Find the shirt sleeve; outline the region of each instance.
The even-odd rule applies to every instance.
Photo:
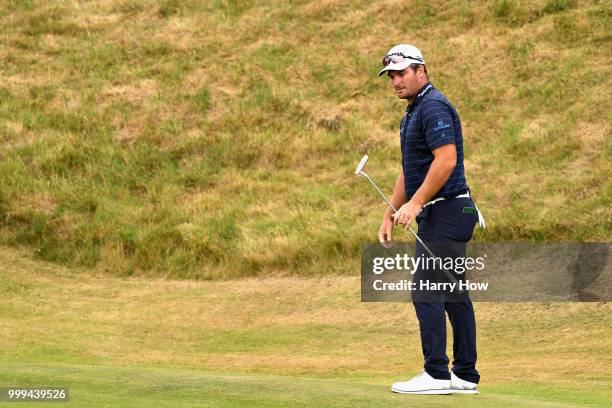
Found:
[[[450,144],[455,144],[455,131],[454,124],[449,107],[442,102],[434,100],[430,100],[423,105],[422,109],[421,120],[426,140],[430,149],[433,150],[443,145]]]

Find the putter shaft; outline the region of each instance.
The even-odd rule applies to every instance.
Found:
[[[364,175],[370,182],[375,189],[376,189],[383,199],[388,205],[391,209],[393,209],[396,214],[397,212],[397,211],[386,197],[383,192],[379,189],[372,179],[365,172],[361,171],[360,170],[360,174]]]
[[[361,174],[365,176],[387,204],[396,214],[398,211],[390,202],[372,179],[363,171],[359,170],[357,174]],[[414,230],[408,225],[408,228],[418,241],[432,258],[437,258],[429,248],[422,240]],[[447,277],[452,283],[456,284],[458,283],[455,277],[445,268],[443,269]],[[464,291],[462,290],[458,292],[461,295]]]

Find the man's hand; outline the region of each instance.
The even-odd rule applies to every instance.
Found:
[[[392,241],[392,233],[394,226],[394,219],[392,214],[386,212],[383,218],[380,229],[378,234],[379,242],[383,243]]]
[[[394,215],[394,224],[400,224],[405,225],[405,228],[408,228],[422,210],[422,206],[416,203],[412,199],[410,201],[404,204]]]

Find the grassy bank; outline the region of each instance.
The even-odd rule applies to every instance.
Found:
[[[492,2],[320,1],[156,1],[148,0],[60,1],[8,0],[0,6],[0,243],[27,248],[43,260],[98,269],[112,275],[147,275],[196,278],[244,276],[278,273],[310,275],[353,272],[360,242],[374,239],[384,207],[367,184],[351,175],[363,152],[371,154],[370,173],[388,192],[399,169],[398,123],[405,104],[395,99],[386,81],[376,76],[382,54],[397,41],[420,45],[430,66],[431,79],[456,105],[463,119],[468,180],[490,227],[477,233],[478,240],[610,240],[610,208],[610,8],[605,2],[560,0],[521,2],[509,0]]]
[[[414,397],[394,395],[389,390],[390,383],[413,376],[422,365],[417,322],[411,304],[361,304],[358,280],[352,277],[286,278],[243,279],[207,282],[121,278],[94,275],[29,259],[21,252],[0,248],[0,256],[7,261],[0,266],[0,386],[53,386],[70,388],[72,407],[210,406],[237,407],[333,406],[344,407],[405,406],[415,402]],[[612,327],[610,303],[476,303],[480,381],[480,396],[419,396],[418,406],[468,407],[602,407],[612,398],[609,374],[612,352]]]

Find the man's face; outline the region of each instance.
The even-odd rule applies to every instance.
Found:
[[[422,84],[421,85],[417,72],[421,71],[419,69],[415,72],[412,68],[408,67],[401,71],[387,71],[387,74],[392,85],[397,95],[401,99],[411,99],[416,96]]]

